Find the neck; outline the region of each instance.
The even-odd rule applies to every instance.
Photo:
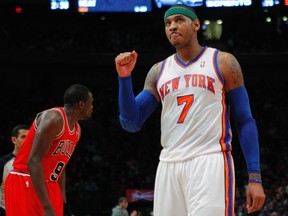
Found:
[[[199,44],[196,44],[198,45],[187,47],[182,49],[178,49],[177,52],[180,59],[185,63],[187,63],[193,59],[202,51],[203,48],[204,47]]]

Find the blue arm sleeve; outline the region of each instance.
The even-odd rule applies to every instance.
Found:
[[[248,95],[246,90],[244,86],[242,86],[227,92],[227,97],[230,107],[231,114],[237,125],[238,132],[239,136],[239,140],[247,165],[248,173],[260,173],[260,157],[258,137],[258,133],[257,126],[255,120],[252,116]]]
[[[158,102],[154,95],[151,94],[148,90],[144,90],[135,97],[134,95],[131,76],[124,78],[118,77],[119,86],[119,90],[118,101],[120,115],[119,116],[119,120],[122,128],[129,132],[136,132],[140,130],[143,124],[156,108],[157,108]]]

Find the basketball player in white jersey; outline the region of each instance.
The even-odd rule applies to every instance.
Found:
[[[239,139],[245,158],[248,172],[246,206],[248,213],[259,211],[263,206],[265,198],[261,177],[259,147],[257,126],[252,114],[241,68],[237,60],[232,54],[209,47],[201,46],[198,41],[197,33],[200,28],[200,23],[194,10],[184,5],[177,4],[168,9],[164,16],[165,31],[169,42],[176,48],[176,53],[153,66],[147,74],[143,90],[135,97],[133,90],[131,74],[137,60],[138,55],[136,51],[120,53],[115,59],[119,83],[119,106],[120,114],[119,118],[121,125],[126,131],[133,132],[139,131],[145,121],[156,108],[161,100],[162,105],[161,122],[161,141],[162,149],[156,175],[154,195],[154,216],[234,216],[234,201],[235,179],[233,159],[231,153],[231,148],[232,133],[230,125],[230,112],[237,125]]]

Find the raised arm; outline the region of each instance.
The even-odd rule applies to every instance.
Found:
[[[145,89],[145,88],[135,97],[133,89],[131,73],[135,66],[137,60],[138,54],[134,51],[119,54],[115,59],[116,68],[118,75],[119,90],[118,99],[119,110],[120,114],[119,116],[119,120],[123,129],[129,132],[135,132],[139,131],[146,120],[156,108],[158,104],[157,96],[155,98],[155,90],[151,92],[152,87]],[[150,77],[149,75],[153,70],[153,66],[147,75],[146,80]],[[145,87],[147,82],[145,81]]]

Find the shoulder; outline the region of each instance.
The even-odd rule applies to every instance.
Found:
[[[39,128],[39,127],[44,128],[45,128],[48,130],[58,131],[62,131],[62,130],[64,123],[64,118],[63,114],[59,108],[53,108],[45,110],[37,115],[36,123],[36,127]]]
[[[218,66],[220,72],[224,78],[225,82],[225,91],[229,91],[244,84],[244,81],[241,67],[238,61],[234,55],[228,52],[219,51],[217,58],[217,62]]]
[[[37,115],[37,121],[38,119],[41,120],[45,119],[50,120],[63,120],[63,113],[62,113],[60,108],[50,108],[52,109],[48,109],[43,111]]]
[[[144,88],[147,90],[149,90],[159,101],[159,97],[158,95],[156,86],[158,77],[160,73],[163,62],[162,60],[161,62],[155,63],[151,68],[148,73],[146,77],[145,82]]]
[[[155,63],[150,69],[148,73],[148,74],[152,76],[157,77],[161,69],[162,65],[164,61],[160,61],[160,62]]]
[[[218,63],[218,66],[223,68],[224,67],[228,67],[239,66],[239,62],[238,61],[234,55],[228,52],[220,51],[219,50],[217,59]]]
[[[116,216],[121,215],[121,211],[119,207],[120,206],[115,206],[112,210],[112,216]]]
[[[155,80],[157,80],[158,76],[165,64],[165,62],[169,61],[169,59],[174,59],[176,54],[177,53],[174,53],[170,55],[164,59],[160,61],[155,63],[150,69],[148,73],[148,76],[154,79]]]
[[[6,163],[5,166],[11,166],[13,163],[15,159],[15,156],[11,157]]]
[[[9,162],[14,160],[15,156],[12,152],[0,158],[0,181],[2,184],[2,179],[5,172],[6,167],[10,166],[9,165]],[[12,163],[11,164],[12,166]]]
[[[15,156],[12,152],[0,158],[0,166],[4,166],[8,161],[15,157]]]
[[[13,163],[15,159],[15,157],[11,158],[9,158],[11,159],[7,161],[4,167],[4,171],[5,169],[8,173],[11,169],[12,171],[13,165]]]

